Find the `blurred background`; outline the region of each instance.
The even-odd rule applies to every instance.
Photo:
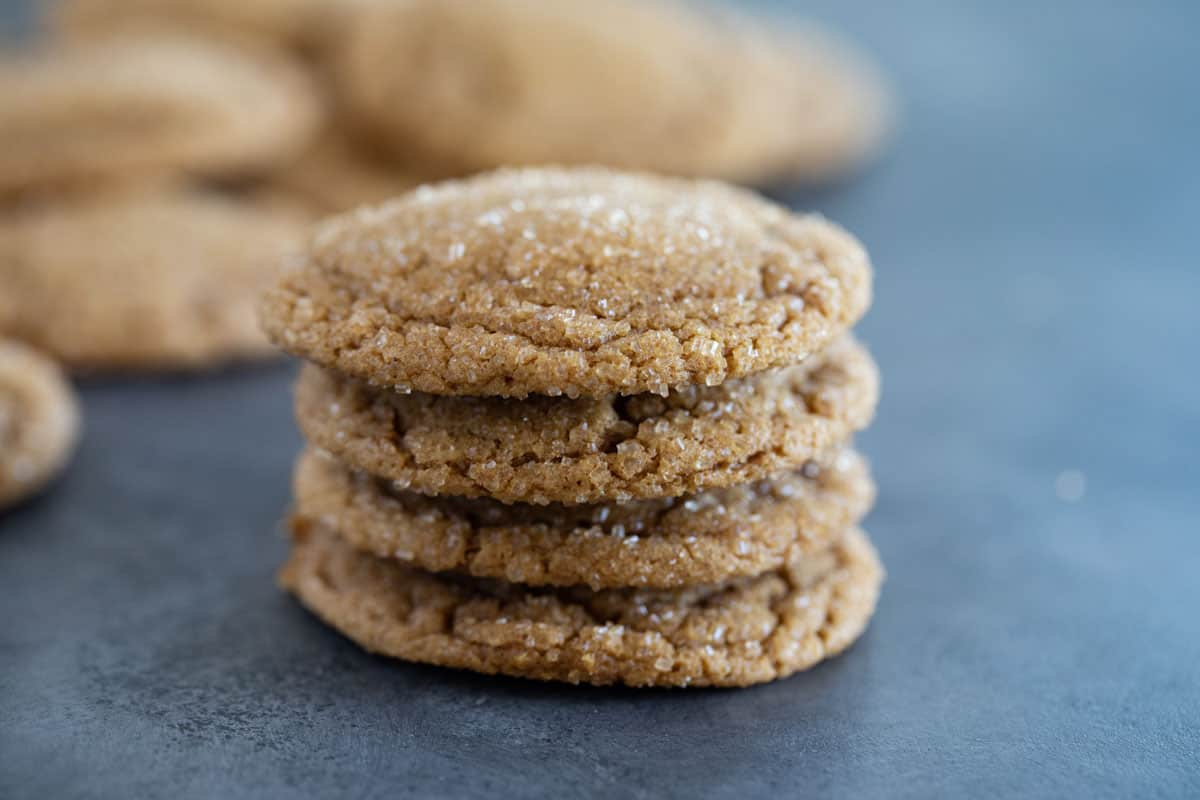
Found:
[[[195,375],[127,374],[83,378],[84,435],[73,462],[51,491],[0,518],[0,589],[14,612],[0,626],[0,795],[70,794],[86,780],[104,795],[170,785],[181,796],[205,796],[247,786],[312,793],[390,784],[461,796],[510,786],[598,794],[620,787],[751,797],[800,781],[822,794],[1192,796],[1200,792],[1199,625],[1198,392],[1200,206],[1198,6],[1194,3],[782,2],[728,4],[743,13],[818,25],[831,61],[771,56],[781,24],[735,38],[742,50],[718,69],[763,69],[733,83],[754,146],[642,149],[673,171],[744,179],[792,208],[821,211],[864,241],[876,267],[876,304],[860,329],[884,372],[884,399],[875,426],[860,439],[882,490],[868,525],[890,571],[881,606],[868,635],[845,657],[806,676],[738,694],[611,695],[472,678],[368,660],[305,617],[270,585],[285,546],[272,532],[288,500],[288,469],[300,442],[290,418],[291,364],[275,362]],[[309,220],[426,177],[481,169],[497,157],[472,136],[453,141],[471,157],[436,150],[387,97],[359,96],[351,112],[305,32],[267,48],[300,74],[295,103],[280,112],[280,139],[217,158],[191,142],[171,177],[254,211]],[[800,135],[812,117],[750,89],[770,84],[763,76],[822,78],[827,137]],[[34,176],[12,192],[3,214],[53,213],[71,182]],[[0,0],[6,44],[26,49],[39,25],[34,3]],[[189,35],[220,38],[263,59],[262,32],[229,34],[188,22]],[[351,154],[317,119],[361,120]],[[421,157],[406,159],[379,146],[380,131],[409,136]],[[649,59],[637,73],[677,79],[678,65]],[[419,93],[429,86],[418,69],[393,91]],[[587,127],[590,113],[627,113],[607,101],[574,117]],[[324,153],[334,174],[303,175]],[[213,360],[245,360],[236,347]],[[455,90],[425,99],[453,102]]]

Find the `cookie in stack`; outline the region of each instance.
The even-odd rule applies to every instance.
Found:
[[[874,488],[863,459],[850,449],[852,435],[871,421],[879,379],[870,355],[847,332],[870,305],[870,264],[854,237],[819,217],[798,216],[749,192],[714,183],[582,168],[507,170],[419,189],[389,203],[333,218],[316,229],[306,257],[282,276],[260,307],[264,328],[277,345],[308,360],[297,385],[297,416],[310,445],[296,463],[292,553],[281,580],[308,608],[369,650],[409,660],[549,680],[642,686],[741,686],[783,677],[841,651],[859,636],[873,611],[883,575],[876,553],[857,524],[873,502]]]

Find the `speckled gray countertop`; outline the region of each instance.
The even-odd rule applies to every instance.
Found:
[[[836,24],[877,52],[903,94],[904,124],[887,157],[854,183],[786,198],[843,222],[867,242],[878,266],[877,305],[862,329],[885,370],[885,403],[864,443],[883,491],[869,524],[891,573],[870,633],[844,657],[789,680],[745,691],[642,692],[551,686],[396,664],[366,655],[317,622],[272,586],[285,546],[276,523],[288,502],[289,464],[299,444],[289,413],[290,365],[193,379],[91,381],[83,386],[88,428],[78,460],[52,493],[0,519],[0,797],[466,797],[1055,796],[1200,797],[1200,492],[1196,460],[1200,437],[1200,268],[1199,49],[1200,5],[1187,2],[913,3],[824,0],[803,5],[815,17]]]

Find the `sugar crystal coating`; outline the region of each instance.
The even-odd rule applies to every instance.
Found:
[[[381,385],[433,394],[518,397],[534,394],[571,397],[658,392],[694,384],[709,385],[800,361],[829,344],[863,314],[870,301],[870,268],[865,252],[852,236],[819,217],[796,215],[753,194],[719,184],[618,173],[599,169],[505,170],[463,181],[423,187],[383,206],[358,210],[325,222],[314,235],[306,261],[284,274],[263,300],[261,315],[265,330],[280,347],[314,362]]]
[[[447,397],[417,393],[400,394],[309,366],[301,374],[296,393],[297,419],[307,438],[357,469],[397,481],[401,487],[428,494],[487,496],[506,502],[577,503],[670,496],[760,479],[801,465],[870,423],[878,396],[878,373],[864,347],[848,337],[798,366],[764,372],[712,386],[689,386],[661,397],[655,394],[593,398],[531,397],[526,399]]]
[[[505,505],[489,499],[434,498],[395,488],[387,481],[352,471],[321,451],[309,450],[298,460],[294,480],[297,513],[320,522],[360,549],[431,571],[454,571],[528,585],[588,585],[594,588],[629,586],[672,587],[720,582],[735,577],[762,573],[828,547],[846,528],[858,522],[873,500],[874,488],[863,460],[851,451],[831,453],[812,464],[808,477],[793,471],[748,484],[677,498],[567,506]]]
[[[879,391],[878,371],[866,350],[845,333],[870,302],[870,267],[858,243],[838,228],[725,186],[589,169],[512,170],[419,189],[399,199],[329,220],[315,232],[306,258],[282,276],[260,306],[264,328],[279,345],[310,360],[296,387],[296,416],[312,448],[296,464],[292,556],[280,579],[308,607],[369,650],[409,660],[550,680],[643,686],[745,685],[781,677],[843,650],[861,633],[874,608],[883,570],[857,523],[873,500],[873,485],[854,453],[840,449],[872,418]]]
[[[852,528],[835,546],[775,571],[711,586],[674,590],[534,589],[513,584],[422,572],[357,551],[326,528],[298,518],[293,523],[293,551],[281,575],[281,583],[327,622],[370,651],[412,661],[545,680],[640,686],[743,686],[783,677],[843,651],[861,634],[875,606],[884,573],[873,548],[862,532]]]

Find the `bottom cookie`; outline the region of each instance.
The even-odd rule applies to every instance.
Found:
[[[745,686],[787,676],[843,651],[862,633],[874,609],[884,574],[876,552],[863,532],[854,529],[829,550],[776,571],[715,586],[669,591],[639,590],[537,589],[495,581],[423,572],[358,551],[322,525],[298,517],[292,521],[293,551],[281,574],[281,583],[322,619],[370,651],[402,659],[493,674],[601,685],[620,683],[632,686]]]

